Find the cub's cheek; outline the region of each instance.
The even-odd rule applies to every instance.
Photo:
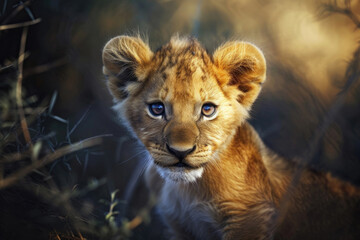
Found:
[[[156,126],[158,125],[153,126],[145,123],[140,126],[136,128],[134,128],[134,130],[139,139],[143,141],[143,143],[147,142],[158,143],[161,138],[161,133],[160,128],[161,130],[162,126]]]

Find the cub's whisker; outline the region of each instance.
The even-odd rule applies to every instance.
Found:
[[[123,198],[127,204],[128,203],[131,202],[132,197],[136,187],[144,172],[148,166],[150,161],[151,161],[151,157],[148,153],[143,160],[142,158],[137,164],[129,180],[123,196]]]
[[[137,153],[129,158],[119,163],[118,165],[122,165],[137,157],[138,156],[147,152],[147,150],[143,150],[141,151],[138,153]]]

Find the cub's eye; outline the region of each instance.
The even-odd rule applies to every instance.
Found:
[[[159,116],[163,115],[165,110],[165,108],[163,104],[164,103],[151,103],[153,104],[149,104],[149,110],[152,115],[156,117]]]
[[[201,111],[202,115],[206,117],[210,117],[214,115],[216,111],[216,106],[214,104],[210,103],[205,103],[202,107]]]

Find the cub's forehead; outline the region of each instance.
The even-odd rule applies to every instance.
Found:
[[[207,52],[196,39],[189,37],[181,38],[177,37],[173,37],[168,44],[163,46],[154,53],[154,58],[158,66],[162,70],[166,68],[173,67],[182,63],[196,63],[202,65],[207,65],[212,63],[211,54],[208,54]]]
[[[158,97],[165,100],[168,96],[172,96],[172,98],[183,98],[195,97],[203,101],[218,90],[218,86],[211,56],[194,38],[172,38],[170,42],[155,52],[154,61],[155,65],[154,84],[158,86]]]

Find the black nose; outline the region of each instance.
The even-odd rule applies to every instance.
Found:
[[[187,155],[191,153],[195,150],[196,146],[194,146],[191,148],[183,151],[179,151],[175,149],[170,147],[171,146],[166,145],[169,152],[176,156],[180,161],[184,159]]]

